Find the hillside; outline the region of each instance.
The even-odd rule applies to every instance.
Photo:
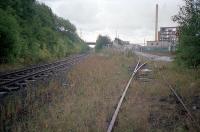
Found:
[[[8,0],[4,1],[0,1],[0,46],[0,63],[13,63],[30,64],[65,57],[71,54],[76,53],[82,52],[88,49],[88,48],[76,33],[76,27],[69,21],[55,15],[49,7],[34,0]]]

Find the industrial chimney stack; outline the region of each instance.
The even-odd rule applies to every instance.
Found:
[[[155,28],[155,41],[158,41],[158,4],[156,4],[156,15]]]

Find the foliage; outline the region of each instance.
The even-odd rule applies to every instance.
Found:
[[[111,43],[111,39],[107,36],[105,36],[99,35],[96,41],[95,51],[97,51],[97,52],[101,50],[105,47],[108,46],[106,45]]]
[[[173,20],[179,23],[180,29],[180,37],[177,54],[176,60],[178,63],[179,64],[189,67],[197,68],[200,64],[200,0],[184,0],[185,4],[185,5],[181,7],[179,13],[173,17]]]
[[[18,49],[17,44],[19,40],[19,34],[18,29],[19,31],[19,26],[14,16],[11,15],[7,13],[0,9],[0,17],[1,15],[0,24],[0,54],[1,58],[3,58],[7,57],[7,59],[11,59],[18,56],[19,51],[19,47]],[[9,60],[5,60],[1,59],[0,62],[7,61]]]
[[[61,58],[69,55],[70,54],[82,52],[88,49],[86,45],[79,37],[76,32],[76,27],[69,21],[55,15],[49,7],[34,0],[8,0],[4,1],[0,1],[0,43],[0,63],[18,62],[23,63],[35,63],[41,61],[52,59]]]

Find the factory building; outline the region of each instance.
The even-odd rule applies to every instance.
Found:
[[[159,32],[158,33],[158,41],[147,41],[147,45],[148,49],[153,49],[157,48],[164,49],[171,51],[175,51],[176,50],[176,46],[178,42],[178,28],[176,27],[161,27]]]
[[[116,48],[122,48],[130,44],[130,42],[128,41],[124,41],[118,38],[115,38],[113,42],[113,46]]]
[[[155,30],[155,40],[153,41],[147,41],[147,49],[150,50],[158,49],[163,50],[174,51],[176,50],[176,46],[178,41],[178,28],[176,27],[161,27],[159,32],[158,30],[158,3],[156,6],[156,13]]]
[[[161,27],[159,32],[158,33],[158,39],[159,41],[163,41],[172,42],[170,43],[174,44],[178,42],[178,28],[176,27]]]

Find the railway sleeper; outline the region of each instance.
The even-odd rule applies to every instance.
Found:
[[[14,83],[14,84],[9,85],[5,88],[8,89],[10,91],[16,91],[20,89],[20,85],[18,83]],[[21,84],[21,83],[20,82],[20,84]]]
[[[0,98],[4,97],[6,95],[11,91],[5,87],[3,88],[1,88],[0,91]]]
[[[2,79],[0,80],[5,79],[14,79],[19,76],[13,75],[12,76],[10,75],[8,76],[0,78]]]
[[[22,81],[14,83],[10,85],[6,86],[6,90],[7,89],[10,91],[16,91],[20,89],[21,88],[23,88],[27,86],[27,81],[23,80]]]
[[[38,78],[37,79],[41,78],[41,75],[35,75],[34,78]]]
[[[33,77],[31,77],[25,80],[29,81],[35,81],[35,78]]]
[[[0,82],[4,82],[14,80],[12,79],[1,79]]]
[[[18,88],[25,88],[27,86],[27,82],[22,82],[24,83],[18,83],[16,84],[20,87]]]

